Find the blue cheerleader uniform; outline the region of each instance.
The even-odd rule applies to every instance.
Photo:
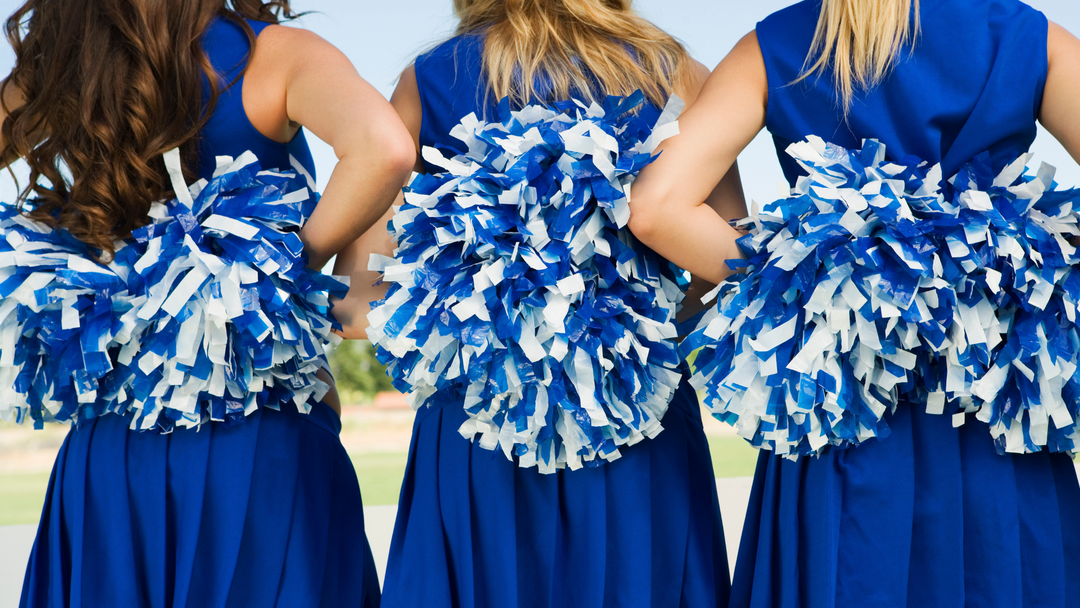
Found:
[[[971,416],[957,429],[949,416],[926,414],[926,403],[904,403],[886,418],[892,435],[848,449],[826,448],[822,455],[789,461],[763,450],[759,458],[733,581],[732,606],[749,607],[1080,607],[1080,489],[1071,459],[1065,453],[997,454],[988,426]],[[982,152],[989,152],[995,173],[1028,149],[1034,138],[1046,75],[1047,21],[1042,14],[1015,0],[940,0],[921,3],[921,32],[911,53],[904,51],[883,84],[868,93],[857,95],[846,121],[834,92],[831,72],[794,84],[811,44],[820,4],[809,0],[775,13],[757,25],[757,34],[768,76],[767,127],[773,136],[787,179],[794,184],[802,169],[782,151],[812,134],[849,149],[858,149],[866,137],[883,142],[889,160],[897,162],[909,156],[942,165],[942,176],[951,176]]]
[[[197,429],[177,429],[167,435],[129,431],[130,415],[105,415],[74,425],[62,446],[53,471],[35,545],[27,568],[21,603],[23,608],[130,606],[163,607],[379,606],[378,578],[365,535],[361,496],[354,468],[339,439],[340,419],[329,406],[318,402],[307,415],[286,404],[279,410],[261,408],[238,424],[208,423]],[[249,48],[241,27],[220,16],[210,26],[203,39],[204,49],[226,85],[239,77],[219,98],[210,121],[201,133],[200,177],[209,178],[215,169],[215,156],[255,152],[264,167],[290,167],[290,155],[313,175],[313,161],[302,131],[288,145],[269,140],[252,126],[242,107],[242,74]],[[256,35],[268,24],[250,21]]]
[[[500,451],[490,451],[462,437],[458,430],[468,418],[463,408],[464,392],[442,391],[417,413],[384,585],[384,606],[402,607],[530,607],[727,606],[729,575],[715,482],[696,395],[684,379],[662,422],[664,429],[657,437],[621,449],[622,457],[598,467],[544,474],[511,461]],[[461,145],[449,132],[468,114],[495,119],[497,100],[488,98],[482,71],[483,36],[469,35],[454,38],[416,59],[415,68],[423,112],[420,145],[457,150]],[[661,110],[649,105],[641,111],[656,120]]]

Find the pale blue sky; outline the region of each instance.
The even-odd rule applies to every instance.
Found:
[[[390,96],[397,76],[416,54],[448,35],[454,25],[450,0],[293,0],[296,10],[319,11],[301,19],[298,25],[315,31],[342,50],[354,63],[361,74],[385,95]],[[694,57],[711,68],[716,65],[741,36],[753,29],[755,23],[770,13],[790,4],[793,0],[638,0],[635,4],[638,11],[685,43]],[[776,198],[777,184],[782,178],[770,139],[760,135],[739,159],[748,197],[763,202]],[[1058,180],[1063,184],[1080,185],[1080,169],[1056,142],[1045,133],[1041,133],[1033,148],[1037,161],[1044,161],[1058,167]],[[1080,11],[1075,0],[1028,0],[1030,4],[1075,33],[1080,33]],[[312,138],[313,150],[321,183],[325,184],[335,160],[330,148]],[[12,60],[10,50],[5,43],[0,43],[0,75],[9,71]],[[10,201],[14,190],[10,177],[0,175],[0,200]],[[0,0],[0,16],[5,18],[20,4],[14,0]]]

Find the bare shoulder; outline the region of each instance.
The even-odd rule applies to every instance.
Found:
[[[695,59],[690,58],[687,66],[688,72],[688,76],[680,88],[676,90],[676,94],[688,105],[692,104],[696,99],[706,81],[710,74],[710,70],[703,64]]]
[[[294,137],[301,124],[312,126],[297,118],[303,108],[296,107],[298,101],[302,104],[313,97],[304,95],[305,91],[319,90],[318,95],[324,96],[331,90],[343,95],[345,88],[361,80],[349,59],[334,46],[313,32],[289,26],[269,25],[260,33],[246,71],[243,89],[244,107],[249,119],[258,131],[277,142],[288,142]]]
[[[767,96],[767,77],[763,58],[755,31],[749,31],[732,49],[712,72],[698,61],[693,61],[692,74],[688,84],[688,90],[678,94],[690,105],[702,91],[710,87],[719,86],[720,81],[728,85],[734,82],[752,87],[753,91],[760,90],[763,96]]]
[[[757,37],[756,30],[752,30],[741,38],[737,44],[733,47],[725,61],[729,58],[733,59],[738,62],[745,62],[748,64],[760,64],[764,70],[764,61],[759,42]]]
[[[403,70],[391,98],[391,104],[397,106],[399,102],[408,103],[419,103],[419,89],[416,76],[415,64],[411,64]]]
[[[6,121],[9,114],[23,105],[25,101],[22,91],[8,77],[0,82],[0,126]],[[3,137],[3,132],[0,133],[0,168],[5,167],[16,159],[16,155],[13,151],[1,152],[7,145]]]
[[[253,62],[261,59],[284,65],[308,64],[314,62],[351,63],[340,50],[317,34],[305,29],[280,25],[270,25],[265,28],[258,38]]]
[[[1071,63],[1080,58],[1080,40],[1065,28],[1054,22],[1050,21],[1048,25],[1047,52],[1048,63],[1052,66],[1056,61],[1067,61]]]
[[[1066,149],[1074,159],[1080,161],[1080,129],[1075,117],[1080,113],[1080,97],[1077,93],[1080,80],[1080,40],[1058,24],[1050,22],[1048,26],[1047,53],[1047,74],[1042,101],[1039,111],[1039,121]]]
[[[414,147],[418,150],[420,149],[419,134],[422,127],[423,112],[421,99],[415,71],[415,64],[411,64],[403,70],[390,100],[391,104],[412,136]],[[419,160],[417,166],[420,167]]]
[[[768,80],[764,60],[755,31],[751,31],[740,40],[714,70],[705,85],[704,90],[712,93],[721,89],[733,89],[739,91],[740,95],[754,98],[756,104],[759,100],[763,107],[767,103],[768,91]]]
[[[22,106],[26,103],[26,99],[22,90],[11,78],[7,78],[0,82],[0,94],[2,94],[2,105],[0,105],[0,118],[4,117],[9,113]]]

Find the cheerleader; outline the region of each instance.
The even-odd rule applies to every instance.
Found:
[[[463,429],[467,422],[465,383],[442,388],[418,407],[384,586],[384,606],[470,607],[613,606],[727,606],[729,576],[715,483],[696,395],[683,381],[661,421],[663,429],[656,437],[618,448],[622,457],[599,466],[539,472],[536,459],[501,452]],[[646,99],[637,116],[652,126],[673,94],[692,104],[706,72],[676,41],[635,14],[627,1],[573,0],[522,2],[515,0],[461,0],[454,3],[459,22],[456,36],[420,56],[404,73],[391,101],[412,133],[417,152],[427,148],[415,169],[423,173],[439,173],[430,148],[463,152],[459,122],[472,113],[478,120],[499,121],[501,99],[510,111],[531,104],[551,104],[575,97],[585,105],[642,90]],[[361,335],[368,301],[381,297],[373,290],[364,298],[358,288],[378,281],[378,273],[366,274],[368,251],[393,256],[394,247],[384,231],[372,230],[339,258],[338,273],[351,275],[358,289],[334,309],[350,337]],[[737,172],[731,171],[709,200],[727,214],[745,214]],[[449,268],[446,280],[459,271]]]
[[[22,219],[5,210],[5,226],[37,226],[31,232],[7,231],[8,244],[15,247],[27,234],[84,253],[78,275],[88,282],[115,272],[127,286],[78,297],[108,312],[147,299],[116,295],[142,289],[137,272],[150,284],[171,267],[187,267],[168,238],[220,244],[192,255],[217,269],[176,316],[140,333],[143,348],[104,350],[109,373],[97,386],[97,399],[62,401],[68,379],[37,377],[50,391],[29,390],[29,417],[65,419],[74,423],[57,457],[23,588],[21,606],[378,606],[381,592],[365,535],[360,490],[351,462],[338,438],[340,408],[332,388],[322,400],[294,398],[286,379],[311,380],[317,365],[289,370],[267,359],[264,366],[239,366],[255,348],[269,348],[275,357],[291,351],[266,298],[276,298],[308,348],[318,348],[318,309],[282,276],[319,284],[318,268],[379,218],[392,201],[413,160],[408,134],[390,106],[334,47],[307,31],[275,25],[280,16],[295,16],[285,0],[27,1],[6,22],[16,66],[3,84],[1,157],[6,164],[21,158],[30,168],[30,181],[21,195]],[[196,307],[198,296],[222,304],[230,266],[239,273],[245,299],[227,327],[231,360],[210,366],[213,351],[200,351],[187,368],[168,359],[190,336],[176,327],[213,310]],[[315,171],[304,127],[332,145],[339,159],[318,207],[309,190]],[[181,388],[201,381],[201,368],[223,370],[227,402],[202,392],[189,408],[180,409]],[[272,341],[233,343],[241,322],[273,319]],[[249,228],[261,236],[252,249],[272,256],[273,264],[237,261]],[[125,362],[145,355],[160,334],[167,357],[137,371]],[[163,366],[183,372],[164,384],[149,383]],[[230,205],[250,204],[254,210],[243,217],[228,217]],[[270,196],[283,184],[296,187],[285,201]],[[84,310],[73,315],[84,331],[93,326]],[[110,397],[106,380],[121,383],[120,397]],[[22,276],[16,266],[6,266],[1,277]],[[89,361],[97,340],[88,341],[83,356]],[[141,308],[139,319],[157,319],[154,312]],[[168,293],[169,299],[184,289],[185,278]],[[18,407],[0,414],[27,417]],[[20,296],[5,290],[5,306]],[[15,350],[18,362],[36,354]],[[220,194],[210,211],[199,206]],[[300,382],[298,396],[315,390]],[[272,207],[265,218],[247,216]]]
[[[1077,83],[1080,79],[1080,42],[1037,11],[1016,0],[954,0],[946,2],[907,0],[810,0],[771,14],[738,44],[707,81],[697,103],[680,118],[682,134],[666,142],[660,160],[644,170],[634,188],[630,229],[646,244],[694,273],[719,282],[732,272],[725,261],[741,257],[732,228],[702,201],[763,126],[773,136],[785,175],[794,188],[810,166],[784,154],[791,144],[814,136],[853,151],[872,138],[884,144],[886,161],[925,170],[940,163],[940,174],[927,176],[929,193],[972,161],[996,175],[1032,145],[1038,121],[1080,160]],[[786,459],[761,451],[733,579],[732,606],[1022,606],[1080,606],[1080,487],[1069,455],[996,442],[981,414],[940,415],[942,407],[904,397],[888,405],[881,434],[854,447],[824,446],[818,455]],[[964,178],[940,187],[966,187]]]

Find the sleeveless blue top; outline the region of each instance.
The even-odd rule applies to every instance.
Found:
[[[315,178],[315,169],[313,159],[302,128],[288,144],[274,141],[261,133],[252,125],[243,107],[242,92],[244,79],[242,75],[250,51],[247,37],[239,25],[228,18],[216,17],[203,35],[202,47],[212,65],[221,76],[220,85],[222,89],[212,115],[201,131],[198,176],[204,178],[211,177],[216,166],[215,156],[224,155],[236,157],[249,149],[258,157],[263,168],[291,168],[290,154]],[[257,36],[270,24],[249,20],[247,22]]]
[[[757,33],[768,77],[767,129],[773,136],[785,175],[792,184],[804,171],[782,151],[790,144],[812,134],[850,149],[858,149],[865,137],[884,142],[889,160],[898,161],[909,155],[942,166],[943,177],[950,177],[980,153],[990,152],[995,171],[1029,148],[1036,135],[1036,123],[1047,72],[1047,20],[1041,13],[1017,0],[921,0],[921,32],[912,51],[905,50],[883,82],[869,93],[857,93],[846,122],[834,87],[832,70],[791,85],[801,72],[814,34],[821,1],[807,0],[773,14],[758,24]]]
[[[487,93],[487,82],[483,72],[484,33],[480,32],[461,35],[450,39],[418,57],[415,62],[415,73],[421,101],[422,119],[419,141],[421,145],[463,152],[463,144],[449,133],[469,113],[475,113],[480,120],[498,121],[497,100]],[[652,123],[659,118],[662,110],[647,101],[639,111],[640,116]],[[441,170],[424,161],[425,172],[433,173]],[[532,103],[560,101],[536,99]]]

